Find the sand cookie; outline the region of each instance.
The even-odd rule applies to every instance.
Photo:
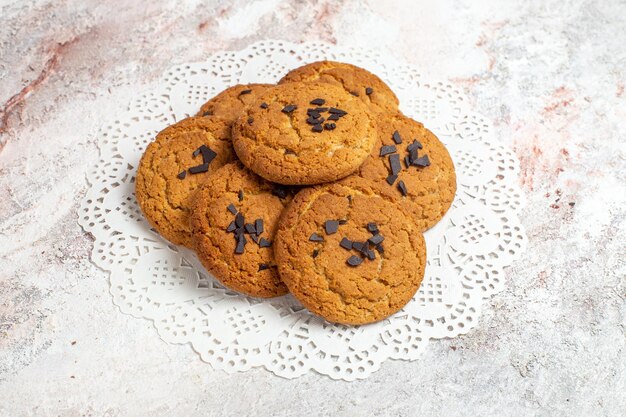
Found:
[[[404,210],[410,213],[421,225],[422,230],[426,230],[439,221],[449,208],[454,198],[456,187],[456,177],[453,162],[446,148],[435,135],[420,123],[399,113],[381,116],[377,119],[378,133],[378,140],[370,156],[355,175],[371,180],[376,184],[379,191],[391,190],[393,199],[401,204]]]
[[[399,102],[397,97],[389,87],[377,76],[366,70],[350,64],[330,61],[318,61],[295,69],[291,71],[280,80],[279,84],[291,82],[308,82],[315,81],[333,84],[343,87],[345,91],[359,97],[371,110],[379,112],[393,112],[397,111]]]
[[[273,87],[273,85],[267,84],[240,84],[228,88],[215,96],[202,105],[197,116],[217,116],[223,118],[230,124],[234,122],[246,108],[256,102],[259,95],[269,88]]]
[[[191,221],[196,252],[203,265],[210,271],[226,286],[237,291],[256,297],[273,297],[287,293],[285,285],[279,279],[272,246],[279,217],[284,207],[292,198],[293,193],[289,188],[267,182],[244,167],[238,161],[223,167],[212,174],[205,184],[196,194]]]
[[[411,299],[419,287],[425,271],[426,253],[424,240],[419,225],[395,204],[386,193],[377,194],[369,182],[360,178],[347,181],[310,188],[300,191],[282,215],[274,250],[281,278],[295,297],[308,309],[330,321],[348,324],[361,324],[379,321],[398,311]]]
[[[233,143],[237,155],[246,166],[267,180],[283,184],[315,184],[337,180],[355,172],[371,152],[377,136],[373,115],[359,99],[347,93],[339,87],[323,83],[288,83],[269,89],[259,97],[260,104],[248,108],[233,126]]]
[[[154,142],[150,143],[141,159],[137,172],[136,185],[136,198],[145,216],[153,227],[163,236],[175,244],[191,246],[189,220],[190,197],[211,172],[233,159],[234,155],[232,151],[229,125],[222,119],[214,118],[190,117],[166,128],[158,134]]]

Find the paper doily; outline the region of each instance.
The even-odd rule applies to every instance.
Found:
[[[446,82],[424,79],[418,71],[377,52],[342,48],[322,43],[293,44],[281,41],[257,42],[242,51],[216,53],[204,62],[180,65],[173,68],[147,93],[138,92],[135,98],[113,122],[101,129],[98,139],[101,159],[88,177],[90,186],[80,208],[79,223],[95,237],[92,260],[99,267],[110,272],[110,289],[115,304],[125,313],[152,320],[163,340],[172,343],[191,343],[203,360],[218,369],[234,372],[262,366],[280,376],[293,378],[313,370],[336,379],[353,380],[367,377],[387,359],[416,360],[431,339],[453,337],[467,332],[477,324],[484,300],[503,288],[503,268],[511,264],[525,248],[527,240],[518,216],[524,200],[517,179],[519,167],[516,157],[493,137],[490,123],[484,117],[470,111],[462,94]],[[427,270],[422,286],[411,302],[399,312],[383,322],[362,326],[350,326],[330,324],[306,311],[290,295],[270,300],[252,299],[227,290],[202,269],[192,252],[169,244],[152,230],[141,214],[134,197],[134,175],[143,150],[162,128],[196,112],[203,102],[230,85],[253,82],[275,82],[291,68],[322,59],[350,62],[368,69],[383,78],[398,95],[403,113],[423,122],[448,146],[456,167],[458,186],[457,196],[448,214],[432,229],[425,234],[428,254]]]

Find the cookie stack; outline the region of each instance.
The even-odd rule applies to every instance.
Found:
[[[438,222],[451,205],[457,187],[451,155],[433,133],[398,110],[398,98],[382,80],[366,70],[347,64],[322,60],[290,71],[277,85],[261,84],[237,85],[227,89],[204,104],[197,115],[183,120],[161,131],[142,156],[136,179],[136,197],[145,215],[154,228],[171,242],[194,249],[204,266],[227,287],[254,297],[275,297],[291,292],[306,308],[330,321],[348,324],[365,324],[383,319],[399,310],[414,296],[424,276],[426,253],[423,232]]]

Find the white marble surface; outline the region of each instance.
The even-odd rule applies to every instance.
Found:
[[[246,416],[250,415],[375,416],[507,415],[524,416],[626,416],[626,116],[626,3],[622,1],[395,1],[291,1],[176,2],[0,0],[0,416]],[[428,74],[446,77],[466,91],[476,109],[493,120],[501,140],[513,148],[522,162],[521,182],[529,200],[523,216],[530,240],[528,252],[507,273],[508,289],[492,299],[478,327],[464,337],[432,343],[424,358],[415,362],[388,361],[368,380],[346,383],[312,373],[295,380],[281,379],[264,370],[229,375],[203,364],[188,346],[163,344],[149,322],[120,314],[111,302],[105,275],[90,263],[91,240],[76,223],[78,204],[87,186],[83,175],[98,157],[94,130],[133,90],[154,80],[172,64],[200,60],[213,51],[236,49],[265,38],[298,41],[316,39],[344,45],[384,48]]]

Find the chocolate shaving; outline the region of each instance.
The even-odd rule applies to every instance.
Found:
[[[322,132],[323,130],[323,126],[320,124],[316,124],[318,125],[314,125],[311,130],[315,132]]]
[[[399,155],[397,154],[392,154],[389,156],[389,160],[391,169],[391,174],[393,175],[397,175],[401,170],[402,169],[400,163]]]
[[[181,179],[181,180],[185,178],[186,176],[186,171],[183,171],[178,174],[177,173],[177,178]]]
[[[268,104],[264,102],[260,105],[260,108],[265,109],[269,108],[268,107]]]
[[[366,95],[371,95],[373,93],[373,89],[370,87],[366,87],[365,91]]]
[[[258,268],[259,273],[260,271],[269,269],[271,267],[267,264],[259,264],[259,270]]]
[[[386,178],[386,182],[390,185],[393,185],[396,180],[398,177],[398,175],[390,175]]]
[[[408,194],[408,192],[404,182],[402,181],[403,180],[399,181],[397,186],[398,188],[401,192],[403,196],[407,196]]]
[[[325,123],[324,126],[325,129],[328,130],[334,130],[336,128],[336,124],[334,123]]]
[[[271,242],[268,240],[262,237],[259,241],[259,246],[262,248],[270,247],[271,246]]]
[[[235,215],[239,212],[238,211],[235,206],[232,203],[227,206],[228,211]]]
[[[253,91],[250,89],[245,89],[247,90],[243,90],[238,94],[240,95],[244,95],[249,94]]]
[[[290,113],[296,109],[297,109],[297,106],[295,105],[286,105],[281,111],[284,113]]]
[[[340,246],[345,249],[350,250],[352,249],[352,241],[351,241],[345,237],[340,241]]]
[[[243,190],[239,190],[238,195],[238,199],[240,202],[243,201],[244,197],[244,193]]]
[[[379,233],[378,227],[377,227],[376,223],[368,223],[366,227],[369,232],[376,235],[377,234]]]
[[[316,258],[319,254],[319,250],[315,249],[314,251],[313,249],[312,256],[314,258]]]
[[[256,234],[256,230],[253,224],[252,223],[249,223],[245,224],[244,228],[246,232],[246,233],[251,234]]]
[[[264,223],[262,219],[257,219],[255,220],[255,224],[256,234],[258,235],[262,234],[264,230]]]
[[[321,98],[317,98],[311,101],[310,100],[310,104],[317,105],[321,105],[325,104],[325,100]]]
[[[203,173],[208,171],[209,164],[207,163],[205,163],[200,165],[189,168],[189,172],[192,174],[194,174]]]
[[[368,240],[371,244],[376,245],[380,244],[384,239],[384,237],[380,234],[375,234],[375,235],[368,239]]]

